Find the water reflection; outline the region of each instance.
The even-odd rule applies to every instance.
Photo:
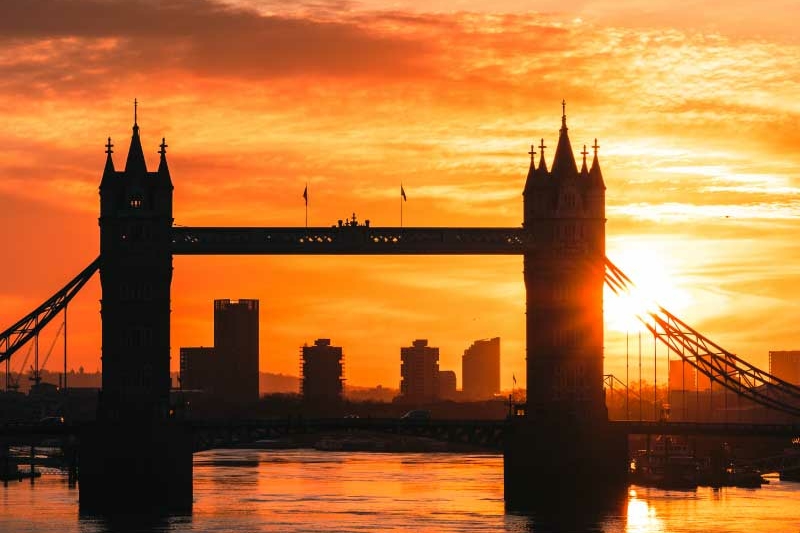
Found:
[[[81,516],[78,521],[79,531],[85,533],[165,533],[190,525],[191,516],[176,516],[150,515],[146,509],[139,514],[134,515],[96,516]]]
[[[664,531],[664,525],[662,520],[657,516],[656,509],[649,506],[646,501],[638,498],[635,488],[629,491],[629,498],[627,504],[627,511],[626,515],[627,521],[626,533],[651,533]]]
[[[509,515],[514,515],[522,519],[521,528],[508,530],[542,533],[570,531],[578,533],[587,532],[623,532],[624,528],[627,499],[626,488],[608,489],[591,493],[572,494],[557,490],[555,485],[554,490],[547,494],[538,494],[532,501],[532,505],[523,513],[509,511]]]
[[[288,532],[322,531],[327,532],[379,531],[384,532],[486,532],[533,533],[560,532],[649,533],[670,531],[748,533],[755,531],[797,531],[800,523],[800,483],[782,482],[776,478],[760,489],[727,488],[716,490],[702,487],[694,491],[670,491],[634,486],[611,497],[604,491],[574,498],[543,494],[535,495],[536,508],[522,514],[505,510],[502,455],[344,453],[309,450],[220,450],[195,455],[194,504],[192,516],[151,517],[145,508],[137,517],[78,517],[78,491],[67,487],[66,477],[44,476],[34,483],[14,483],[0,490],[0,531],[41,533]]]

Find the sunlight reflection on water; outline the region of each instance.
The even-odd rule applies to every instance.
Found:
[[[144,511],[138,516],[113,519],[78,518],[78,492],[67,488],[65,477],[45,475],[34,484],[15,482],[0,490],[0,531],[29,532],[232,532],[298,532],[313,531],[348,532],[381,531],[459,532],[493,532],[602,531],[610,533],[701,532],[740,532],[763,531],[797,533],[800,529],[800,484],[774,480],[760,489],[706,489],[673,492],[633,486],[620,502],[605,511],[588,514],[586,502],[563,502],[563,507],[533,516],[506,513],[503,500],[502,455],[338,453],[309,450],[216,450],[195,455],[193,515],[150,519]]]

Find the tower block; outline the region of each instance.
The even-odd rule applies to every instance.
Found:
[[[100,394],[97,423],[81,434],[80,481],[80,512],[121,511],[160,507],[170,511],[190,510],[192,497],[192,451],[190,433],[170,412],[170,289],[172,273],[171,233],[173,188],[166,158],[166,144],[162,138],[158,171],[147,171],[135,108],[133,131],[124,171],[115,170],[110,137],[106,146],[107,157],[100,186],[100,274],[102,290],[102,388]],[[122,498],[118,494],[138,494],[133,501]]]
[[[526,329],[527,403],[524,416],[512,420],[505,452],[505,483],[507,504],[520,508],[535,504],[535,499],[559,492],[559,488],[569,492],[596,491],[596,481],[610,482],[614,478],[624,478],[627,459],[626,436],[613,434],[609,427],[603,387],[603,295],[605,263],[605,187],[597,153],[599,147],[595,139],[593,161],[589,169],[586,159],[587,151],[584,145],[582,167],[578,169],[569,139],[564,101],[562,122],[551,170],[546,167],[544,139],[539,146],[539,163],[535,164],[535,148],[531,147],[531,162],[524,190],[524,228],[528,234],[533,250],[524,254],[524,278],[526,289]]]

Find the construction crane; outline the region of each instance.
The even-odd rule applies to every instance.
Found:
[[[41,371],[45,366],[51,354],[56,343],[65,327],[65,323],[63,321],[59,327],[53,339],[49,348],[41,365],[38,369],[33,369],[32,375],[29,379],[37,385],[41,382]]]
[[[19,385],[22,374],[24,372],[24,368],[30,356],[31,352],[33,348],[33,343],[30,343],[27,351],[24,358],[18,374],[15,380],[9,371],[7,378],[8,378],[7,387],[9,390],[18,391],[20,385]],[[10,357],[9,359],[6,361],[10,361]]]

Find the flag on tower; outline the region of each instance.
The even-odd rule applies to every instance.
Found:
[[[514,386],[515,386],[517,382],[514,374],[512,372],[512,379]]]
[[[303,197],[305,201],[305,203],[307,206],[308,202],[307,185],[306,185],[303,193]]]
[[[404,201],[407,201],[406,193],[405,192],[401,183],[401,187],[400,192],[401,196]]]

